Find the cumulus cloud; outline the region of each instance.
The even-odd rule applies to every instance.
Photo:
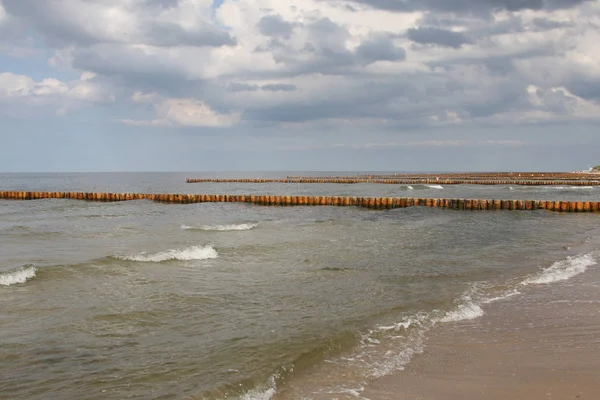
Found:
[[[173,47],[185,45],[190,46],[222,46],[235,44],[235,40],[225,31],[218,28],[210,22],[212,0],[150,1],[122,0],[123,1],[109,0],[101,2],[81,0],[3,0],[7,12],[40,32],[49,43],[59,46],[72,45],[90,45],[98,43],[120,43],[137,44],[142,43],[156,46]]]
[[[469,38],[467,38],[465,34],[461,32],[455,32],[434,27],[418,27],[416,28],[412,28],[407,31],[408,38],[415,42],[425,44],[432,44],[455,48],[460,48],[461,46],[470,42]]]
[[[202,102],[189,99],[168,99],[154,105],[157,118],[152,120],[137,120],[125,119],[122,122],[128,125],[149,126],[177,126],[200,127],[226,127],[236,124],[239,120],[239,114],[234,113],[230,114],[219,114]]]
[[[0,2],[0,25],[4,23],[5,22],[7,18],[7,14],[5,10],[2,2]]]
[[[452,1],[440,0],[354,0],[355,2],[375,8],[398,12],[402,12],[418,10],[430,10],[446,12],[463,12],[467,13],[480,12],[489,12],[497,10],[517,11],[526,10],[554,9],[569,8],[573,6],[591,0],[456,0]]]
[[[0,73],[0,103],[13,105],[20,104],[29,107],[45,107],[51,109],[60,114],[64,114],[70,109],[92,104],[112,101],[114,97],[112,93],[96,83],[91,82],[89,76],[83,76],[87,79],[82,79],[65,82],[52,78],[47,78],[40,81],[36,81],[28,76],[9,73]]]
[[[343,126],[358,123],[399,134],[405,129],[493,124],[531,123],[542,120],[587,120],[599,118],[600,84],[600,8],[598,2],[573,0],[339,0],[222,0],[99,0],[0,0],[0,34],[7,21],[35,32],[53,52],[50,65],[82,77],[75,82],[33,81],[22,77],[4,86],[3,96],[22,94],[29,99],[53,96],[84,99],[88,103],[110,99],[144,111],[152,103],[155,114],[154,120],[124,119],[125,124],[170,127],[278,126],[284,128],[301,124],[306,127],[325,124]]]
[[[264,35],[268,36],[277,37],[281,36],[285,37],[289,36],[292,32],[293,28],[292,24],[286,21],[279,15],[266,15],[260,19],[258,25],[260,32]]]

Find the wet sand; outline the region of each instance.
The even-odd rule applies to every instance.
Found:
[[[484,306],[485,316],[476,319],[441,325],[429,332],[424,353],[415,356],[404,371],[372,381],[360,396],[369,399],[419,400],[430,399],[600,399],[600,267],[592,266],[588,271],[567,281],[523,287],[522,294]]]

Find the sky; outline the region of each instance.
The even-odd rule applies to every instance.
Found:
[[[578,171],[600,162],[600,3],[592,0],[43,0],[0,0],[0,172],[187,171],[251,170],[256,171],[359,171]]]

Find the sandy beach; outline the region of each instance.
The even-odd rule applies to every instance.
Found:
[[[600,399],[600,291],[600,272],[594,267],[587,272],[566,281],[524,288],[522,294],[484,306],[486,314],[480,318],[443,325],[430,332],[424,352],[416,356],[405,370],[372,382],[360,396],[370,399],[437,399]]]

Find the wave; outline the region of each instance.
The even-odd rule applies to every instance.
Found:
[[[208,225],[197,227],[186,225],[181,225],[181,229],[186,230],[192,230],[215,231],[243,231],[252,229],[258,226],[258,223],[244,223],[240,224],[216,225]]]
[[[516,295],[522,294],[520,292],[515,289],[513,289],[513,290],[505,292],[505,293],[499,296],[484,299],[482,302],[483,304],[487,304],[506,299]]]
[[[449,312],[443,317],[438,321],[443,322],[458,322],[458,321],[475,319],[484,315],[484,312],[479,303],[475,302],[469,297],[468,297],[463,304],[458,305],[457,309]]]
[[[564,260],[558,261],[551,266],[542,270],[541,272],[522,281],[520,285],[541,284],[546,284],[569,279],[586,271],[588,267],[596,264],[595,260],[591,254],[586,254],[584,255],[569,257]]]
[[[239,399],[242,400],[270,400],[275,394],[277,390],[276,382],[277,374],[275,374],[268,378],[267,384],[256,388],[249,391],[243,394]]]
[[[122,260],[142,262],[161,262],[173,260],[189,261],[190,260],[199,260],[214,259],[218,258],[218,253],[212,246],[209,245],[205,246],[194,246],[183,249],[174,249],[156,253],[149,253],[145,252],[135,255],[128,256],[116,255],[114,257]]]
[[[487,304],[513,297],[521,294],[513,284],[502,289],[484,282],[473,283],[457,300],[454,308],[442,310],[436,309],[403,316],[400,321],[379,325],[365,332],[359,332],[360,341],[357,347],[349,354],[328,358],[323,361],[333,364],[337,370],[336,376],[343,376],[343,381],[331,381],[328,388],[320,388],[319,393],[342,394],[360,398],[364,385],[376,379],[405,369],[415,356],[424,351],[428,333],[439,324],[452,323],[480,318],[485,314],[483,308]],[[521,285],[555,282],[568,279],[583,272],[590,266],[597,263],[591,254],[585,254],[557,261],[551,266],[523,281]],[[246,393],[241,400],[269,400],[276,394],[275,382],[271,380],[270,385],[264,385]],[[495,293],[489,291],[496,289]],[[348,389],[354,387],[360,389]]]
[[[22,284],[36,276],[37,268],[30,266],[28,267],[23,267],[15,269],[10,270],[0,273],[0,285],[4,286],[8,286],[16,284]]]
[[[432,189],[444,189],[444,187],[440,185],[423,185],[426,187]]]

